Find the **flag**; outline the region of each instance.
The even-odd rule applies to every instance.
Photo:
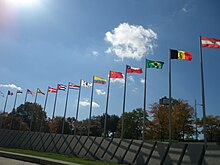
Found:
[[[123,74],[120,72],[110,71],[110,75],[109,78],[123,78]]]
[[[214,38],[210,38],[202,37],[201,38],[202,47],[215,48],[220,48],[220,40]]]
[[[72,84],[73,83],[69,83],[69,89],[75,89],[79,90],[80,88],[80,86]]]
[[[56,93],[57,91],[57,89],[49,87],[48,88],[48,92]]]
[[[20,90],[17,90],[18,95],[19,94],[22,94],[24,92]]]
[[[27,89],[27,94],[32,94],[30,95],[34,96],[34,92],[30,91],[32,90]]]
[[[65,92],[66,86],[67,85],[60,84],[58,84],[58,90],[64,90]]]
[[[105,84],[106,83],[106,79],[95,76],[94,77],[94,83],[99,84]]]
[[[12,96],[13,94],[13,92],[9,91],[8,90],[8,95]]]
[[[4,97],[4,93],[0,91],[0,95],[3,97]]]
[[[164,62],[158,61],[156,61],[146,60],[146,68],[151,68],[162,69]]]
[[[192,60],[192,56],[190,52],[188,52],[177,50],[171,50],[170,54],[171,52],[170,57],[172,59],[178,59],[191,61]]]
[[[142,68],[138,68],[132,67],[128,65],[126,67],[126,72],[129,73],[136,73],[141,74],[142,72]]]
[[[87,88],[92,86],[92,83],[87,82],[83,80],[81,80],[81,86],[87,87]]]
[[[42,94],[45,95],[44,91],[43,93],[39,88],[37,88],[37,92],[38,94]]]

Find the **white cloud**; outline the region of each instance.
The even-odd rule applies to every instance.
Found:
[[[137,93],[138,89],[139,88],[136,88],[132,89],[132,92]]]
[[[132,82],[135,82],[134,78],[132,77],[134,76],[129,76],[128,79],[129,80]]]
[[[95,51],[92,51],[92,55],[97,56],[99,56],[99,52]]]
[[[6,85],[0,84],[0,87],[11,88],[11,89],[22,90],[22,88],[20,87],[18,87],[14,84],[10,84]]]
[[[188,12],[188,9],[185,7],[183,7],[182,10],[184,12]]]
[[[101,89],[96,89],[96,93],[99,95],[105,95],[107,93],[103,90]]]
[[[145,82],[145,81],[142,77],[140,80],[140,83],[144,84]]]
[[[89,99],[83,99],[83,101],[80,101],[79,105],[80,103],[80,106],[90,106],[90,102]],[[97,108],[101,107],[100,106],[98,103],[94,102],[92,102],[92,107]]]
[[[146,29],[142,26],[132,25],[127,24],[129,23],[123,23],[118,26],[118,27],[113,29],[112,32],[107,32],[105,35],[105,40],[111,43],[112,45],[106,51],[106,53],[113,53],[118,57],[123,60],[125,58],[129,58],[137,60],[139,60],[146,54],[152,53],[155,46],[154,42],[157,38],[157,34],[151,29]]]
[[[115,79],[111,79],[110,82],[113,83],[119,83],[124,84],[125,82],[124,78],[113,78]]]

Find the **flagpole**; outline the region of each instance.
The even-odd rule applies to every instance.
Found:
[[[93,97],[94,83],[94,77],[93,75],[92,89],[91,96],[90,109],[89,119],[88,124],[88,137],[90,134],[91,120],[92,108]]]
[[[8,97],[8,91],[7,94],[4,107],[3,114],[5,113],[7,103]],[[3,117],[1,123],[1,129],[2,127],[3,121]]]
[[[68,85],[66,99],[65,108],[64,113],[62,125],[62,135],[64,132],[65,121],[67,106],[69,93],[69,87],[70,83],[69,81]]]
[[[197,122],[197,103],[195,99],[195,121],[196,135],[196,142],[198,139],[198,135]]]
[[[36,92],[39,90],[36,90],[35,98],[34,105],[34,109],[32,111],[31,120],[30,127],[30,131],[31,131],[33,123],[34,113],[35,110],[36,112],[36,105],[37,97],[38,93]],[[37,89],[38,89],[38,88],[37,87]]]
[[[15,109],[17,98],[18,92],[16,90],[15,100],[14,101],[14,105],[12,111],[12,115],[10,125],[10,129],[12,129],[13,120],[14,116]]]
[[[104,128],[104,137],[106,137],[106,132],[107,122],[108,108],[109,95],[110,87],[110,74],[111,70],[109,73],[108,86],[107,92],[106,103],[106,110],[105,115]]]
[[[8,97],[8,92],[9,92],[8,90],[7,95],[5,101],[5,107],[4,105],[3,115],[5,113],[6,105],[7,107]],[[2,128],[3,119],[2,117],[1,128]]]
[[[171,118],[172,105],[171,98],[171,49],[168,56],[169,56],[169,144],[171,144],[172,135],[171,132],[172,134],[171,129],[171,121],[172,123]]]
[[[57,84],[57,89],[55,97],[54,105],[53,109],[52,120],[54,119],[55,111],[57,98],[58,92],[58,86]]]
[[[205,103],[205,95],[204,84],[204,80],[203,67],[203,63],[202,52],[202,48],[201,44],[202,46],[201,39],[201,35],[199,38],[200,42],[199,40],[200,46],[199,45],[200,49],[200,62],[201,72],[201,76],[202,92],[202,99],[203,115],[203,126],[204,142],[205,148],[207,147],[207,143],[206,130],[206,118]]]
[[[7,106],[8,96],[9,94],[7,93],[6,100],[5,100],[4,110],[3,110],[3,113],[5,113],[6,107]],[[9,91],[8,91],[9,92]]]
[[[124,131],[124,118],[125,108],[125,104],[126,90],[126,86],[127,72],[127,66],[126,64],[125,74],[125,78],[124,91],[123,105],[122,119],[122,123],[121,134],[121,139],[123,139]]]
[[[80,80],[80,87],[78,95],[77,109],[76,112],[76,124],[75,128],[74,135],[76,135],[77,129],[76,125],[77,126],[78,119],[79,105],[80,101],[81,89],[81,84],[82,80]]]
[[[44,115],[45,113],[46,107],[48,96],[48,91],[49,87],[48,86],[45,100],[43,111],[41,122],[40,128],[39,132],[41,132],[42,127],[44,119]]]
[[[144,80],[145,78],[144,87],[144,101],[143,116],[143,130],[142,139],[144,142],[145,136],[145,125],[146,111],[146,98],[147,100],[146,93],[146,84],[147,70],[147,60],[146,58],[145,65],[145,75]]]
[[[25,105],[27,98],[27,89],[26,91],[24,103]]]
[[[27,98],[27,89],[26,91],[24,103],[24,106],[23,106],[25,109],[25,105]],[[21,117],[22,119],[22,121],[20,123],[19,129],[20,131],[21,127],[23,119],[23,113]],[[24,108],[23,110],[25,110]]]

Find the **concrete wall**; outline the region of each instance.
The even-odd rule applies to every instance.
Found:
[[[82,157],[90,159],[96,159],[103,160],[111,162],[135,165],[150,164],[154,165],[161,164],[169,165],[180,164],[189,164],[220,165],[220,146],[208,144],[206,151],[203,144],[194,144],[178,143],[169,145],[168,143],[152,142],[144,142],[140,140],[122,139],[115,138],[89,137],[85,136],[63,135],[59,134],[43,133],[22,131],[12,130],[6,130],[0,129],[0,147],[7,147],[25,149],[38,151],[49,152],[64,154],[72,156]]]

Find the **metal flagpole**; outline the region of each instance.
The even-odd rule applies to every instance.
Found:
[[[3,114],[4,115],[6,108],[8,97],[8,91],[7,94],[4,107]],[[1,123],[0,128],[2,128],[3,120],[3,115],[2,118],[0,125]]]
[[[70,83],[69,81],[68,85],[66,99],[65,108],[64,113],[62,125],[62,135],[64,132],[65,121],[67,106],[69,93],[69,87]]]
[[[144,86],[144,101],[143,116],[143,130],[142,139],[144,142],[145,136],[145,125],[146,111],[146,98],[147,100],[146,93],[146,84],[147,70],[147,60],[146,58],[145,65],[145,74],[144,81],[145,79]]]
[[[197,122],[197,103],[195,99],[195,121],[196,135],[196,140],[198,140],[198,135]]]
[[[206,130],[206,118],[205,103],[205,95],[204,86],[204,82],[203,67],[203,63],[202,52],[202,48],[201,44],[202,46],[201,39],[201,35],[199,38],[200,42],[199,40],[200,46],[199,44],[200,50],[200,59],[201,75],[202,91],[202,99],[203,115],[203,126],[204,142],[205,148],[207,147],[207,143]]]
[[[171,121],[172,123],[171,116],[172,107],[171,96],[171,51],[170,49],[169,56],[169,144],[171,144],[172,135],[171,132],[172,134],[171,127]]]
[[[10,129],[12,129],[13,120],[14,116],[16,103],[17,99],[18,92],[16,90],[15,100],[14,101],[14,105],[12,111],[12,115],[10,125]]]
[[[81,88],[81,84],[82,80],[80,80],[80,87],[78,95],[77,109],[76,112],[76,122],[75,125],[76,123],[74,134],[75,136],[77,132],[77,126],[76,128],[78,120],[79,104],[80,102]]]
[[[110,88],[110,74],[111,70],[109,73],[108,86],[107,92],[106,103],[106,110],[105,115],[104,128],[104,137],[106,137],[106,132],[107,122],[108,108],[109,92]]]
[[[125,106],[126,90],[126,86],[127,72],[127,66],[126,64],[125,74],[125,78],[124,91],[123,105],[122,119],[121,135],[121,139],[123,139],[124,131],[124,120]]]
[[[53,109],[52,120],[54,119],[55,111],[57,98],[58,92],[58,86],[57,84],[57,89],[55,97],[54,105]]]
[[[88,137],[90,134],[91,120],[92,108],[93,97],[94,83],[94,77],[93,75],[92,89],[91,96],[90,109],[89,117],[88,126]]]
[[[27,98],[27,89],[26,91],[24,103],[25,105]]]
[[[8,91],[5,102],[3,113],[5,113],[6,108],[8,99],[9,91]]]
[[[36,111],[36,104],[37,98],[38,92],[37,94],[38,89],[39,88],[37,88],[35,96],[34,107],[34,109],[32,111],[31,120],[30,127],[30,131],[31,131],[33,123],[34,114],[35,112],[33,111]]]
[[[27,89],[26,92],[24,99],[24,105],[22,109],[22,111],[24,111],[24,107],[27,100]],[[21,127],[23,119],[23,114],[21,114],[22,116],[21,115],[21,120],[19,128],[20,131]]]
[[[41,132],[42,127],[44,119],[44,115],[46,108],[47,101],[48,97],[48,91],[49,87],[48,86],[45,100],[43,111],[41,122],[40,128],[39,132]]]

